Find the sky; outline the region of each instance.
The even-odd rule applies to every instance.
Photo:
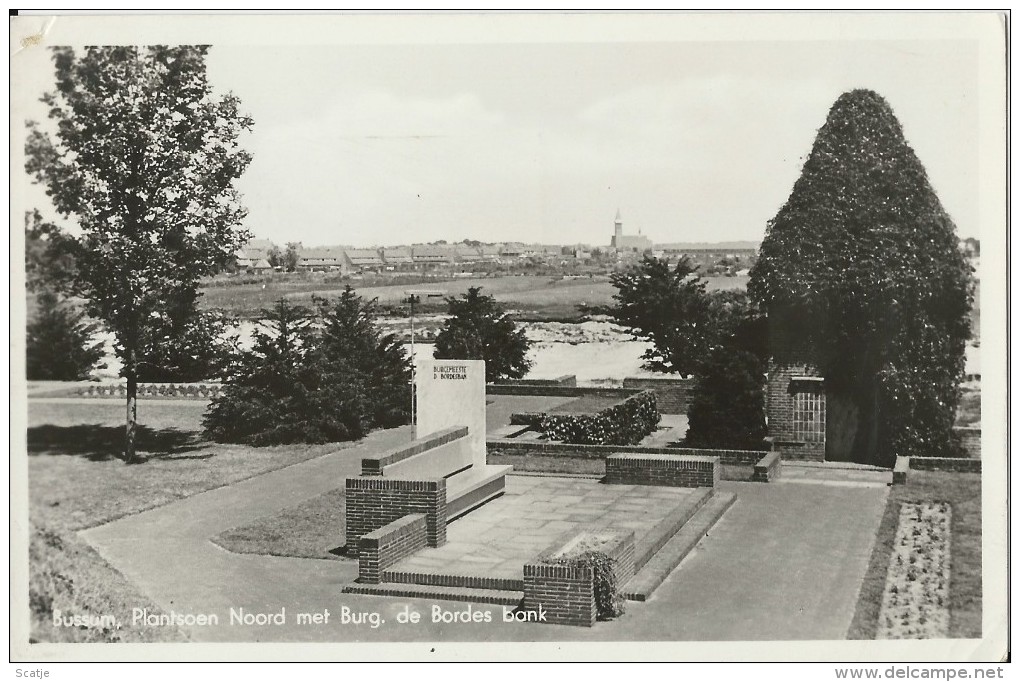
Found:
[[[979,236],[977,45],[971,40],[799,41],[714,40],[703,42],[546,42],[523,44],[271,45],[213,44],[207,64],[215,91],[235,93],[256,124],[242,142],[255,159],[238,184],[249,212],[246,225],[257,237],[312,246],[341,244],[364,246],[463,240],[608,244],[617,210],[622,214],[625,234],[643,233],[657,243],[762,239],[767,223],[784,203],[831,105],[842,92],[863,86],[887,98],[961,236]],[[46,202],[39,188],[25,190],[28,200]],[[27,88],[41,93],[50,87],[43,77]],[[24,115],[39,115],[28,105]]]

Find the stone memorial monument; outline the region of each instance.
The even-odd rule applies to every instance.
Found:
[[[470,461],[464,463],[464,467],[486,465],[486,426],[485,363],[481,360],[447,360],[419,359],[416,364],[416,439],[422,439],[434,433],[453,427],[467,426]]]

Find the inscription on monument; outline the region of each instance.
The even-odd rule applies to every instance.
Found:
[[[474,465],[485,466],[486,401],[485,394],[485,362],[480,360],[451,359],[439,360],[422,358],[417,360],[416,387],[416,401],[417,409],[416,438],[422,438],[446,428],[467,426],[469,430],[470,452]],[[471,464],[470,460],[464,464]]]
[[[468,380],[467,367],[464,365],[435,365],[433,369],[433,380]]]

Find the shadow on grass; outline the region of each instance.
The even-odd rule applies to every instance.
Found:
[[[28,452],[29,456],[50,455],[67,455],[84,457],[92,461],[103,461],[115,458],[123,452],[125,427],[94,424],[88,425],[59,426],[47,424],[29,428],[27,436]],[[197,450],[202,446],[198,433],[173,428],[155,429],[139,424],[136,434],[136,450],[141,462],[157,459],[189,460],[211,458],[213,453],[180,456]]]

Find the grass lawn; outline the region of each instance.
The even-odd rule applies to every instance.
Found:
[[[205,402],[179,403],[140,400],[138,450],[146,462],[129,466],[114,457],[123,443],[124,403],[94,399],[75,403],[30,402],[28,412],[28,448],[30,553],[30,601],[33,637],[45,631],[49,638],[53,608],[72,614],[114,614],[122,623],[129,622],[132,607],[148,607],[151,612],[160,612],[78,536],[77,531],[246,478],[333,452],[351,444],[298,445],[260,448],[212,443],[203,439],[200,432]],[[158,641],[176,637],[169,628],[126,629],[116,632],[92,629],[61,628],[66,641]]]
[[[866,576],[862,585],[854,618],[848,634],[848,639],[874,639],[877,630],[879,613],[895,536],[901,504],[930,501],[946,501],[952,505],[951,568],[949,607],[950,611],[949,637],[954,638],[981,638],[982,587],[981,564],[981,474],[911,471],[906,486],[892,486]]]
[[[337,529],[345,528],[344,502],[344,489],[335,489],[282,511],[277,515],[265,517],[247,525],[227,530],[211,539],[215,543],[231,552],[322,559],[346,559],[335,546],[337,539]]]

